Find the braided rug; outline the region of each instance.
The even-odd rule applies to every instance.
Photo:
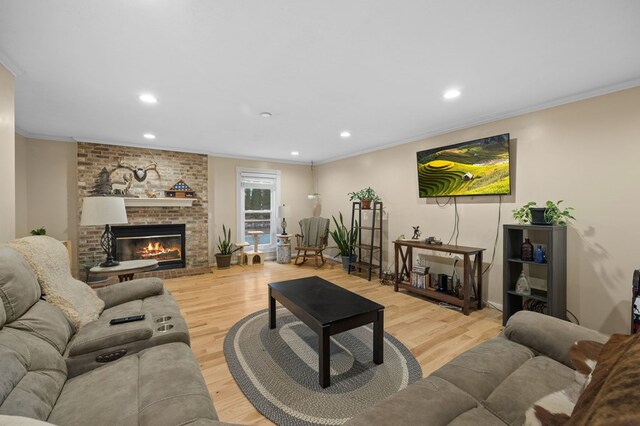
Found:
[[[232,374],[242,391],[259,412],[278,425],[340,425],[370,406],[421,378],[422,374],[420,366],[406,347],[387,332],[384,336],[384,363],[379,365],[373,364],[372,341],[372,325],[357,328],[331,337],[331,385],[324,389],[318,384],[318,336],[282,306],[277,311],[276,329],[268,329],[268,310],[262,310],[247,316],[233,326],[225,338],[224,351],[228,365]]]

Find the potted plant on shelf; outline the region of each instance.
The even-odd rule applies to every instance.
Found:
[[[31,235],[35,236],[38,235],[46,235],[46,229],[43,227],[39,227],[41,228],[34,229],[30,231]]]
[[[336,229],[329,233],[335,242],[342,260],[343,269],[348,272],[349,268],[349,261],[355,261],[357,258],[354,253],[354,246],[356,243],[358,234],[357,221],[355,222],[355,226],[353,230],[348,230],[343,221],[343,216],[341,212],[339,214],[339,224],[334,215],[332,216]]]
[[[557,225],[566,226],[568,220],[575,219],[570,212],[574,210],[572,207],[559,207],[564,200],[559,200],[556,204],[552,201],[547,201],[545,207],[536,207],[536,202],[529,202],[519,209],[513,209],[513,217],[521,224],[525,224],[530,223],[536,225]]]
[[[219,252],[215,254],[216,260],[216,264],[219,270],[220,269],[230,268],[231,258],[232,254],[236,251],[240,250],[240,247],[233,249],[233,246],[231,242],[231,229],[226,229],[225,225],[222,225],[224,240],[218,235],[218,242],[217,247]]]
[[[351,192],[347,194],[350,196],[350,201],[359,200],[363,209],[371,209],[371,203],[376,201],[380,201],[380,197],[376,193],[370,186],[366,188],[356,192]]]

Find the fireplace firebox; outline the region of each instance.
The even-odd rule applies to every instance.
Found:
[[[112,226],[111,229],[115,236],[116,241],[115,248],[115,258],[120,261],[144,259],[154,259],[158,261],[158,269],[165,269],[184,268],[186,264],[185,241],[185,224],[156,224],[154,225],[144,225]]]

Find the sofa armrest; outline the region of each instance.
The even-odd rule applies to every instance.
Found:
[[[527,346],[535,352],[547,356],[572,368],[573,366],[568,355],[569,348],[575,342],[581,340],[590,340],[605,343],[610,337],[596,331],[553,317],[529,311],[519,311],[509,319],[503,333],[511,341]]]
[[[90,323],[79,329],[77,333],[68,345],[67,350],[69,356],[76,356],[92,352],[115,347],[138,341],[149,340],[153,334],[152,326],[153,326],[152,320],[147,318],[146,320],[112,325],[105,321],[98,320]]]
[[[123,282],[100,288],[96,290],[97,294],[105,303],[105,309],[134,300],[143,299],[149,297],[163,294],[163,283],[161,279],[157,278],[142,278]]]

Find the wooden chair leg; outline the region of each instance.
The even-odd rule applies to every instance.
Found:
[[[326,260],[323,256],[323,251],[320,251],[320,257],[322,261],[322,265],[324,265],[326,261]]]

